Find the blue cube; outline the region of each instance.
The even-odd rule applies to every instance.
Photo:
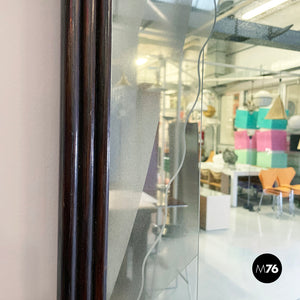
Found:
[[[236,115],[235,122],[234,126],[238,128],[249,129],[256,129],[257,123],[258,112],[256,111],[251,112],[247,110],[242,110],[238,109],[236,112]]]
[[[286,129],[287,125],[287,120],[268,119],[265,119],[265,117],[269,111],[271,109],[267,108],[260,108],[258,114],[257,124],[257,128],[276,129]],[[286,110],[286,114],[288,115],[288,110]]]

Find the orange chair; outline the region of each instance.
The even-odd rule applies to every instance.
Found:
[[[283,214],[282,213],[282,198],[285,197],[290,197],[290,192],[292,191],[288,188],[284,187],[273,187],[274,184],[277,178],[277,169],[270,169],[266,170],[261,170],[259,174],[259,178],[261,182],[263,189],[259,204],[257,211],[260,211],[261,207],[262,200],[264,195],[272,195],[273,197],[273,203],[272,208],[275,209],[275,198],[277,198],[277,217],[278,217]]]
[[[215,153],[212,149],[212,152],[211,150],[208,158],[205,162],[213,162],[213,158],[215,154]]]
[[[295,168],[289,167],[287,168],[277,169],[277,181],[280,187],[288,188],[291,190],[290,199],[290,213],[294,214],[294,195],[300,195],[300,184],[294,185],[292,185],[290,184],[294,177],[296,173],[294,169]]]

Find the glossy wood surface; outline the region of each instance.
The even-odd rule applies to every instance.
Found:
[[[61,104],[61,150],[60,183],[59,228],[58,270],[58,299],[106,299],[107,240],[108,194],[108,161],[109,127],[110,75],[111,33],[111,0],[74,0],[63,0],[62,5],[62,21]]]

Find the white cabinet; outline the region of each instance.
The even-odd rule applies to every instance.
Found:
[[[224,229],[229,228],[230,202],[231,201],[230,196],[226,194],[201,187],[200,190],[200,228],[207,230],[211,230]]]

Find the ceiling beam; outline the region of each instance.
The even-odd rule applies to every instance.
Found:
[[[261,24],[244,21],[234,18],[224,18],[216,23],[212,37],[213,39],[217,39],[230,41],[237,42],[241,42],[249,44],[285,49],[289,50],[300,51],[300,31],[290,30],[291,26],[284,28],[277,27]]]

